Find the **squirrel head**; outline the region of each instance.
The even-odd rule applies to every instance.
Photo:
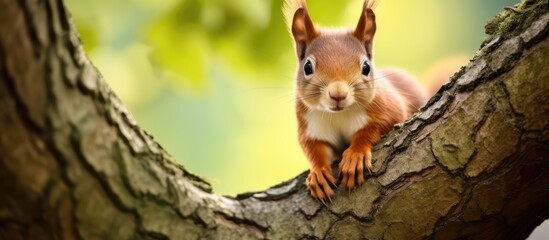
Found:
[[[317,28],[310,17],[304,0],[287,0],[284,9],[287,24],[295,43],[295,48],[299,64],[297,75],[298,97],[307,108],[330,112],[335,112],[344,110],[354,105],[367,106],[375,96],[375,70],[373,60],[373,39],[376,29],[375,15],[372,9],[372,4],[369,0],[364,1],[362,12],[357,25],[354,29],[321,29]]]

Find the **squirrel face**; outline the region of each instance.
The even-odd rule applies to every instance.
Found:
[[[307,108],[330,112],[342,111],[356,104],[362,107],[368,106],[374,97],[375,79],[375,69],[372,60],[372,52],[373,40],[376,29],[375,15],[372,10],[372,6],[376,1],[364,1],[362,12],[357,25],[354,30],[336,29],[317,29],[309,15],[306,5],[305,0],[288,0],[285,2],[284,13],[289,30],[295,42],[295,48],[299,63],[299,67],[297,76],[298,98]]]
[[[368,57],[364,46],[349,30],[322,30],[309,44],[302,58],[299,62],[299,68],[297,76],[298,97],[308,108],[318,110],[329,112],[335,112],[342,111],[356,104],[360,106],[367,106],[373,98],[375,85],[375,70],[371,61]]]

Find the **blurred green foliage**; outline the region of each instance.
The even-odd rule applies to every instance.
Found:
[[[116,1],[102,0],[89,1],[67,0],[66,2],[82,38],[85,50],[111,86],[129,108],[139,123],[190,170],[210,180],[216,192],[231,195],[245,191],[260,190],[289,178],[307,169],[308,165],[297,143],[296,128],[293,106],[293,77],[296,65],[292,41],[286,29],[281,12],[282,0],[120,0]],[[458,59],[459,64],[465,64],[478,48],[484,36],[483,29],[484,23],[504,7],[514,4],[515,0],[450,0],[446,1],[426,0],[407,1],[381,0],[376,11],[378,26],[375,60],[378,66],[392,65],[403,68],[422,79],[427,78],[430,72],[444,66],[445,59]],[[309,7],[313,20],[323,26],[355,26],[362,5],[359,0],[348,1],[310,0]]]

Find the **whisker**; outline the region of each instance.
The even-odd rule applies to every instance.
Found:
[[[385,74],[378,77],[377,79],[381,78],[385,78],[385,77],[393,75],[399,73],[403,73],[407,72],[401,69],[394,69],[391,73]]]
[[[362,102],[358,101],[355,102],[360,106],[360,107],[365,109],[366,107]]]
[[[318,93],[314,92],[316,93],[311,93],[306,95],[300,96],[298,96],[298,99],[303,100],[311,99],[320,95],[320,93]]]
[[[370,106],[373,106],[377,108],[381,108],[382,107],[378,103],[374,101],[370,101],[368,106],[365,106],[363,105],[364,108],[366,108]],[[354,97],[360,100],[367,101],[367,99],[363,96],[357,95]]]
[[[395,87],[384,87],[386,88],[378,87],[374,87],[375,89],[384,90],[389,90],[395,93],[397,93],[403,96],[415,97],[418,95],[404,91]],[[366,87],[355,87],[354,90],[356,91],[360,91],[372,89],[374,88]]]
[[[321,89],[328,86],[328,83],[324,81],[321,81],[317,83],[318,82],[309,81],[311,82],[306,83],[316,87],[321,88]]]

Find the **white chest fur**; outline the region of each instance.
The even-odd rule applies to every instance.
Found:
[[[368,120],[366,113],[363,109],[357,106],[352,106],[352,107],[341,112],[335,112],[333,113],[309,109],[305,115],[305,119],[307,123],[306,133],[309,138],[327,141],[335,147],[341,148],[350,143],[354,134],[360,129],[364,127]]]

